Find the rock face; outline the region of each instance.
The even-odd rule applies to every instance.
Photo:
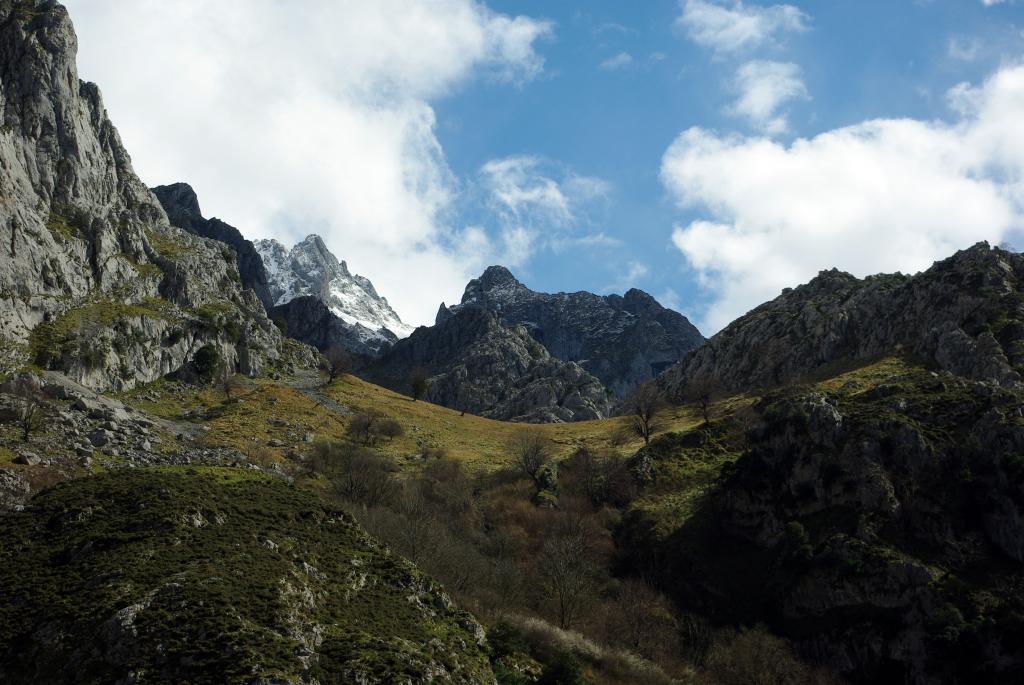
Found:
[[[224,359],[246,373],[256,373],[279,356],[281,336],[266,317],[258,299],[240,285],[235,255],[220,244],[172,227],[156,198],[137,177],[116,131],[106,115],[97,86],[77,80],[75,35],[66,9],[52,1],[4,0],[0,2],[0,198],[0,350],[0,362],[13,367],[29,362],[62,371],[93,389],[128,388],[182,368],[202,346],[213,345]]]
[[[184,182],[152,188],[172,224],[193,234],[225,243],[235,250],[239,276],[243,287],[253,290],[268,312],[275,304],[270,292],[266,271],[261,257],[251,241],[245,239],[239,230],[217,218],[205,219],[202,215],[197,196],[191,187]]]
[[[793,640],[806,657],[824,663],[856,683],[1018,682],[1024,674],[1021,580],[1024,576],[1024,473],[1020,457],[1024,436],[1020,418],[1024,392],[912,367],[887,376],[883,383],[848,380],[835,383],[836,391],[781,389],[761,400],[747,419],[752,428],[739,458],[724,469],[697,506],[659,543],[640,542],[652,529],[640,519],[627,526],[639,544],[625,556],[656,560],[651,568],[682,603],[728,624],[767,620],[773,629]],[[661,449],[645,465],[648,473],[668,472],[673,459],[691,464],[700,447],[720,443],[722,437],[670,436],[657,440]]]
[[[860,361],[901,350],[919,356],[943,369],[978,380],[990,380],[1012,388],[1022,383],[1019,369],[1024,362],[1024,293],[1019,285],[1024,274],[1024,256],[980,243],[951,257],[914,276],[882,275],[859,279],[837,270],[825,271],[810,282],[785,293],[735,321],[663,375],[661,381],[673,396],[683,397],[690,382],[709,382],[725,390],[782,385],[835,365]]]
[[[403,322],[384,297],[380,296],[368,278],[350,273],[344,261],[339,262],[319,236],[311,235],[289,250],[276,240],[259,240],[255,244],[268,273],[271,296],[276,306],[275,315],[282,316],[288,323],[289,335],[320,348],[336,344],[356,353],[376,356],[389,345],[411,333],[413,328]],[[289,303],[300,297],[318,298],[338,321],[329,323],[330,331],[344,331],[342,335],[321,334],[308,338],[297,335],[297,331],[316,331],[323,310],[302,303],[290,308]],[[300,320],[304,314],[314,315],[318,319],[305,321]]]
[[[543,345],[552,356],[562,360],[576,362],[620,397],[641,381],[651,378],[678,361],[681,357],[705,341],[698,330],[681,314],[665,308],[646,293],[633,288],[624,295],[600,296],[586,292],[548,294],[535,292],[523,285],[505,267],[493,266],[467,285],[461,304],[448,308],[442,304],[437,317],[438,324],[466,305],[477,305],[494,311],[506,324],[525,326],[532,337]]]
[[[493,312],[482,307],[466,305],[433,327],[417,329],[410,337],[395,344],[383,357],[360,374],[368,380],[404,393],[410,393],[410,379],[415,369],[422,368],[430,377],[430,388],[425,398],[431,402],[491,418],[527,422],[558,422],[595,419],[607,416],[611,407],[610,397],[600,382],[577,364],[556,359],[521,326],[510,327],[501,323]]]
[[[125,470],[67,483],[39,495],[22,511],[0,516],[0,579],[5,595],[0,605],[0,679],[6,683],[187,682],[248,683],[451,683],[493,685],[496,681],[486,655],[482,628],[469,613],[458,610],[440,586],[365,534],[347,514],[326,507],[314,496],[250,471],[206,468],[192,470]]]

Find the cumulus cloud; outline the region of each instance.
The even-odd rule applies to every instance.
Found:
[[[754,126],[769,134],[777,134],[785,132],[788,128],[787,116],[779,111],[784,104],[795,99],[809,99],[809,94],[800,76],[800,69],[797,64],[758,60],[748,62],[740,67],[736,75],[734,87],[739,93],[739,97],[728,110],[730,114],[745,118]]]
[[[458,189],[436,135],[432,102],[477,77],[517,85],[539,76],[544,64],[534,45],[553,31],[548,21],[499,14],[476,0],[309,0],[299,5],[271,0],[165,1],[66,0],[80,38],[80,74],[101,84],[111,117],[119,128],[141,177],[150,184],[187,180],[196,188],[205,213],[233,222],[249,237],[274,236],[288,243],[312,232],[320,232],[336,254],[370,277],[404,317],[415,323],[431,320],[438,301],[459,295],[465,282],[489,256],[480,250],[498,248],[483,229],[448,226],[446,216]],[[410,288],[409,274],[429,275]]]
[[[886,119],[872,120],[784,145],[762,137],[723,136],[697,127],[684,131],[665,153],[661,173],[664,184],[681,206],[704,217],[676,228],[671,238],[715,297],[703,323],[712,332],[758,304],[776,296],[781,289],[808,280],[820,270],[834,266],[861,276],[879,272],[915,272],[981,239],[997,243],[1024,227],[1024,137],[1019,135],[1019,123],[1024,117],[1024,67],[1005,67],[980,86],[960,85],[948,94],[957,116],[953,122]]]
[[[605,60],[599,65],[601,69],[608,70],[618,70],[626,68],[632,65],[634,62],[633,56],[626,52],[621,52]]]
[[[604,179],[579,175],[538,156],[517,155],[488,161],[480,168],[479,183],[502,232],[503,253],[498,255],[499,259],[512,265],[522,265],[537,249],[548,247],[557,251],[569,245],[592,246],[607,244],[610,238],[601,234],[580,237],[570,234],[571,230],[585,220],[587,207],[607,198],[612,188]]]
[[[775,42],[786,33],[806,31],[809,20],[808,16],[795,6],[786,4],[766,6],[745,3],[739,0],[729,3],[723,3],[706,0],[681,0],[682,14],[676,21],[677,28],[687,34],[691,40],[718,53],[728,53],[751,49]]]

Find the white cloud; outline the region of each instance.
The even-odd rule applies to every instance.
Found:
[[[521,265],[540,247],[550,247],[556,251],[575,241],[585,241],[589,236],[578,238],[568,232],[586,218],[586,212],[589,207],[607,198],[611,191],[610,183],[602,179],[579,175],[537,156],[518,155],[486,162],[480,169],[480,183],[502,232],[503,253],[498,258],[512,265]],[[597,243],[602,241],[590,236]]]
[[[432,101],[479,77],[518,85],[537,76],[544,67],[534,43],[552,32],[549,22],[498,14],[477,0],[308,0],[300,5],[272,0],[166,1],[66,0],[79,34],[81,75],[100,84],[109,110],[143,179],[149,184],[189,181],[196,189],[205,213],[234,223],[249,237],[273,236],[288,241],[319,231],[336,254],[370,277],[404,317],[415,323],[431,321],[438,302],[455,297],[489,255],[474,253],[493,243],[482,230],[446,226],[445,217],[460,186],[449,170],[436,134]],[[430,275],[410,288],[410,274]]]
[[[598,232],[579,236],[557,236],[550,238],[549,245],[554,252],[563,252],[568,249],[589,249],[593,250],[604,249],[619,249],[625,247],[626,243],[622,240],[602,232]]]
[[[702,323],[712,332],[758,304],[777,295],[782,288],[806,281],[821,269],[835,266],[861,276],[879,272],[915,272],[983,238],[995,244],[1024,227],[1024,136],[1019,136],[1019,122],[1024,119],[1024,67],[1007,67],[978,87],[960,85],[948,95],[959,117],[951,123],[898,119],[868,121],[783,145],[761,137],[722,136],[696,127],[683,132],[665,154],[662,167],[663,182],[682,207],[701,212],[706,218],[676,227],[672,240],[711,291],[715,300]]]
[[[954,36],[950,38],[947,43],[947,54],[953,59],[961,61],[970,62],[976,60],[982,51],[982,44],[979,38]]]
[[[740,0],[725,4],[706,0],[681,0],[682,14],[676,21],[676,26],[687,34],[693,41],[718,53],[727,53],[751,49],[774,42],[783,34],[791,32],[801,32],[807,30],[808,16],[795,6],[786,4],[763,6],[745,3]]]
[[[1005,2],[1005,0],[982,0],[982,4],[986,6],[986,7],[991,6],[993,6]]]
[[[787,116],[778,110],[786,103],[795,99],[809,99],[809,94],[800,76],[800,69],[796,64],[767,61],[751,61],[741,66],[737,72],[734,87],[740,94],[737,100],[729,109],[729,114],[746,118],[756,127],[769,134],[777,134],[785,132],[788,128]]]
[[[635,62],[633,58],[628,52],[621,52],[600,63],[599,68],[606,70],[618,70],[626,68],[630,66]]]

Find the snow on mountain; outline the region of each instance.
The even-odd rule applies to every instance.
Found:
[[[381,333],[387,331],[399,338],[406,338],[415,328],[404,323],[385,298],[379,295],[368,278],[349,272],[346,262],[337,260],[318,235],[311,235],[290,249],[273,239],[257,240],[254,244],[265,265],[271,294],[277,306],[302,296],[315,296],[322,300],[332,313],[349,325],[361,327],[368,332]]]

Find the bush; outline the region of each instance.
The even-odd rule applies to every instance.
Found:
[[[545,664],[540,678],[536,685],[585,685],[587,681],[584,677],[583,666],[579,659],[569,652],[559,652],[552,656]]]
[[[770,633],[762,625],[751,629],[743,629],[737,634],[713,647],[709,652],[706,670],[712,682],[721,685],[747,685],[751,683],[762,683],[766,685],[796,685],[813,684],[824,685],[837,682],[834,676],[811,668],[797,658],[788,642]]]
[[[368,446],[372,446],[381,438],[393,439],[404,434],[404,430],[398,421],[386,417],[376,412],[368,411],[356,413],[350,418],[346,433],[350,440]]]
[[[323,474],[331,483],[333,493],[344,500],[365,505],[369,507],[380,505],[390,500],[396,491],[397,485],[394,476],[396,468],[393,462],[373,449],[340,443],[321,442],[315,445],[310,460],[310,470]]]
[[[390,440],[394,438],[404,435],[404,429],[398,421],[390,418],[386,418],[377,422],[376,427],[376,431],[379,436],[386,438]]]
[[[222,361],[220,353],[217,347],[211,344],[207,344],[199,349],[193,356],[192,362],[197,374],[202,381],[207,383],[212,382],[221,366]]]

